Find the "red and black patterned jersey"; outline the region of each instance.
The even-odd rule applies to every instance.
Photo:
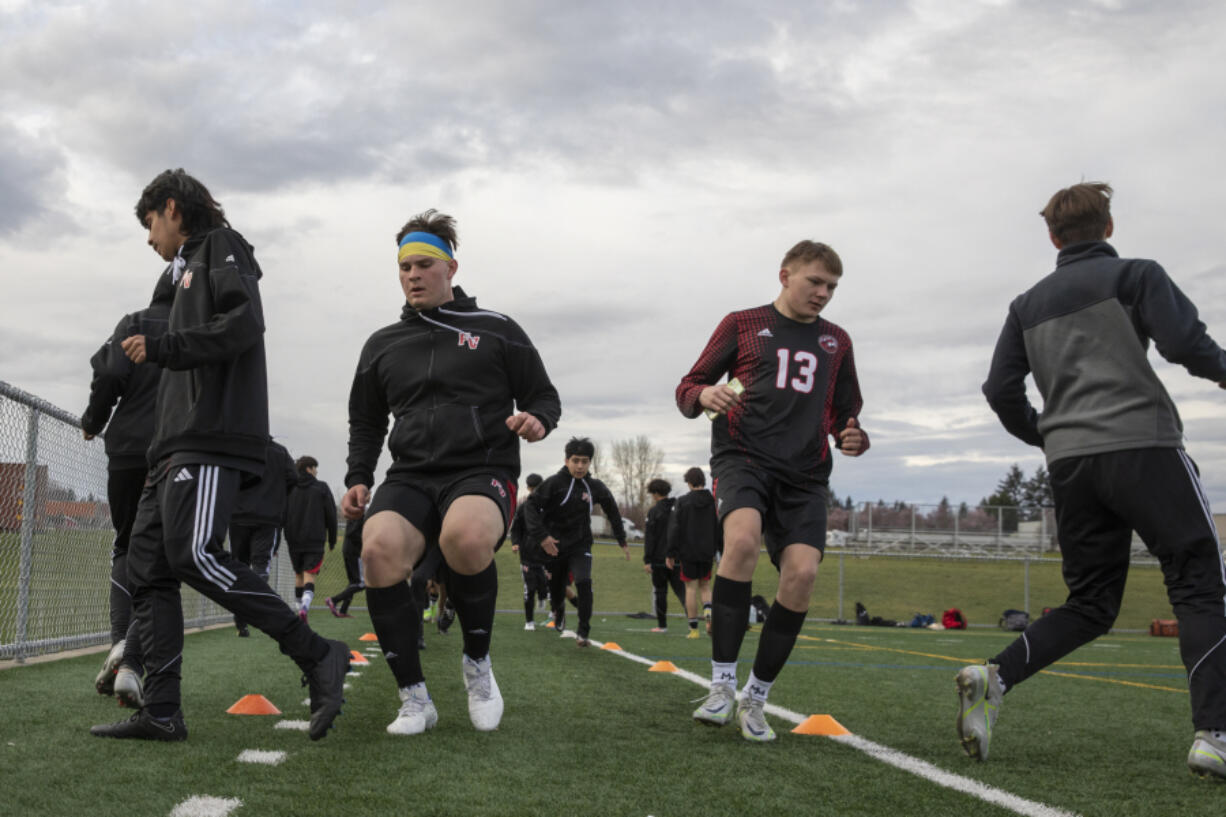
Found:
[[[830,435],[846,427],[848,419],[858,417],[862,404],[849,335],[839,327],[821,318],[810,324],[790,320],[770,304],[726,315],[716,329],[695,365],[676,389],[676,400],[682,414],[693,419],[703,411],[698,399],[703,388],[719,383],[724,374],[737,378],[745,389],[740,400],[729,412],[712,421],[712,460],[726,456],[741,456],[786,481],[801,485],[826,481],[831,471]]]

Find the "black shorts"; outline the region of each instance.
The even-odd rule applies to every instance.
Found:
[[[496,549],[500,547],[514,509],[516,483],[500,475],[488,472],[480,473],[469,472],[464,474],[427,477],[410,474],[389,474],[387,478],[377,489],[366,513],[368,518],[381,511],[392,511],[403,517],[424,535],[428,547],[436,547],[443,519],[452,503],[461,496],[476,495],[488,497],[497,504],[503,518],[503,534],[495,544]]]
[[[779,479],[766,470],[743,461],[725,460],[713,461],[711,467],[720,523],[731,511],[743,508],[755,508],[762,516],[763,532],[770,560],[778,568],[781,551],[790,544],[805,544],[824,554],[826,536],[828,488],[819,482],[803,488]]]
[[[712,561],[693,562],[683,561],[679,564],[680,570],[680,577],[683,582],[689,582],[697,580],[709,580],[711,577],[711,573],[713,565]]]
[[[290,556],[292,568],[294,573],[301,573],[318,574],[321,568],[324,557],[324,551],[297,551],[290,549]]]

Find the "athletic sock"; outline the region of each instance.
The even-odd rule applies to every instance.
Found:
[[[307,582],[304,587],[304,591],[302,597],[302,609],[309,610],[315,593],[315,582]]]
[[[721,684],[731,686],[735,689],[737,682],[737,662],[725,663],[712,661],[712,684]]]
[[[703,616],[707,621],[711,621],[711,611],[712,607],[710,602],[708,602],[703,604]]]
[[[295,591],[296,605],[298,609],[302,609],[302,599],[304,594],[305,588],[303,587],[295,587]]]
[[[712,600],[712,661],[723,663],[736,663],[748,623],[748,614],[752,592],[751,582],[740,582],[717,575],[713,583]]]
[[[773,681],[764,681],[757,677],[756,673],[751,670],[750,676],[741,692],[754,700],[766,702]]]
[[[408,583],[403,581],[386,588],[366,588],[370,618],[380,647],[400,689],[425,681],[417,648],[421,631],[420,614],[414,604]]]
[[[449,597],[455,609],[461,625],[464,654],[477,661],[488,655],[497,597],[497,571],[495,562],[491,562],[485,569],[475,575],[463,575],[451,570],[448,583]]]
[[[783,606],[776,600],[770,609],[763,627],[753,667],[753,677],[767,684],[773,683],[781,669],[785,665],[806,617],[807,611],[793,611]]]
[[[689,628],[693,630],[697,630],[698,626],[698,618],[688,618]]]

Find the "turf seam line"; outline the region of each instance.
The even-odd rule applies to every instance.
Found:
[[[862,752],[877,760],[941,786],[969,795],[1026,817],[1075,817],[1075,813],[1024,798],[975,780],[940,768],[928,762],[854,734],[829,737],[831,739]],[[767,702],[765,711],[782,719],[799,725],[806,717],[787,709]],[[672,674],[705,688],[709,686],[710,679],[689,671],[679,669]],[[601,650],[652,667],[656,662],[623,650]],[[604,643],[592,640],[592,644],[599,647]]]

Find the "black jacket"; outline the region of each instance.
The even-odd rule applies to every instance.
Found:
[[[236,232],[225,227],[190,237],[179,252],[186,263],[176,283],[176,292],[170,315],[168,332],[147,342],[147,358],[163,368],[158,394],[157,422],[148,460],[152,466],[171,456],[173,462],[205,462],[262,474],[268,435],[267,379],[263,336],[264,322],[258,284],[262,274],[248,243]]]
[[[590,476],[577,480],[572,477],[566,467],[545,480],[525,501],[525,518],[528,536],[539,542],[549,535],[557,539],[560,554],[592,545],[591,516],[596,503],[605,510],[619,545],[626,547],[626,537],[622,520],[617,504],[608,488],[599,480]]]
[[[673,509],[675,500],[670,497],[664,497],[653,505],[648,511],[645,524],[644,537],[644,548],[643,563],[651,565],[663,565],[667,556],[669,519]]]
[[[298,483],[298,473],[291,455],[279,442],[270,441],[267,448],[264,472],[258,482],[240,491],[230,522],[245,525],[283,525],[286,513],[288,495]]]
[[[521,563],[534,563],[544,561],[547,557],[540,548],[540,539],[528,535],[526,516],[529,495],[518,504],[510,526],[509,535],[511,543],[519,549],[518,553]]]
[[[430,474],[489,468],[513,482],[520,472],[519,439],[504,423],[516,410],[531,412],[550,432],[562,414],[559,399],[536,350],[523,330],[507,316],[481,309],[456,286],[454,300],[439,307],[419,312],[406,304],[399,322],[376,331],[363,346],[352,385],[349,403],[349,450],[346,486],[373,484],[375,469],[385,436],[393,461],[388,473]],[[388,434],[389,414],[395,420]]]
[[[164,271],[158,278],[149,307],[126,315],[120,320],[111,336],[90,359],[93,372],[88,405],[81,418],[82,430],[94,436],[106,429],[105,447],[109,470],[148,468],[147,453],[153,434],[156,398],[161,369],[150,363],[135,365],[122,350],[121,341],[134,334],[156,337],[166,333],[174,289],[169,271]]]
[[[286,514],[285,535],[290,550],[302,552],[323,551],[326,536],[329,547],[334,547],[337,539],[337,518],[335,501],[328,485],[309,474],[300,474],[296,485],[289,495]]]
[[[687,562],[712,562],[717,550],[722,550],[722,530],[718,517],[715,499],[708,490],[691,490],[677,498],[669,523],[668,542],[668,555],[676,561]]]

